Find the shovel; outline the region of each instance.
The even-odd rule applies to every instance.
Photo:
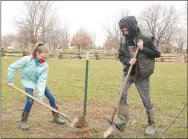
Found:
[[[72,122],[69,117],[64,114],[61,113],[55,109],[43,102],[42,105],[43,105],[47,107],[53,111],[59,114],[65,118],[71,123],[72,123]],[[39,100],[36,98],[27,93],[20,89],[14,86],[14,89],[19,90],[17,91],[21,92],[27,96],[31,98],[41,104]]]
[[[112,125],[105,131],[103,135],[105,139],[106,138],[115,130],[115,125],[113,124],[114,118],[118,108],[119,108],[119,104],[122,96],[123,94],[124,89],[126,88],[126,84],[131,72],[133,65],[130,65],[128,72],[126,77],[122,88],[121,88],[119,96],[115,104],[112,115],[111,119],[112,123]],[[137,54],[139,50],[139,47],[137,47],[136,51],[133,58],[136,58]]]

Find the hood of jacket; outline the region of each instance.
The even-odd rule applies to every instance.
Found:
[[[122,35],[129,37],[127,38],[131,38],[134,39],[140,31],[140,29],[139,29],[137,21],[135,17],[133,16],[125,16],[127,17],[123,18],[119,21],[119,24],[120,30],[123,26],[127,27],[128,31],[128,34],[124,34]]]

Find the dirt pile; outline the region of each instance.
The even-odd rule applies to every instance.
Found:
[[[88,122],[87,124],[86,117],[85,116],[82,116],[78,117],[77,121],[74,125],[74,127],[79,128],[84,128],[88,127]]]

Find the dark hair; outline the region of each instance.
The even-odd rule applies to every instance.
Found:
[[[48,48],[43,45],[45,44],[41,42],[37,42],[35,45],[35,46],[32,53],[32,58],[36,58],[36,54],[39,53],[39,54],[44,52],[49,53],[49,52]]]

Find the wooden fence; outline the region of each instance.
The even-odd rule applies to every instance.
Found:
[[[188,60],[187,55],[182,55],[178,54],[174,55],[168,55],[162,54],[160,58],[156,58],[156,61],[159,62],[183,62],[187,63],[187,58]]]
[[[55,51],[57,52],[52,52],[49,54],[49,58],[67,59],[82,59],[86,57],[86,52],[82,52],[82,53],[67,51],[69,52],[59,52]],[[187,58],[188,60],[187,53],[186,55],[178,54],[162,54],[160,58],[156,58],[156,62],[183,62],[187,63]],[[108,52],[100,51],[98,52],[90,52],[89,57],[91,59],[95,59],[99,60],[104,59],[114,59],[118,60],[118,53],[114,51],[115,52]],[[20,57],[24,56],[29,55],[29,53],[24,51],[4,51],[2,54],[2,56],[9,56]]]

